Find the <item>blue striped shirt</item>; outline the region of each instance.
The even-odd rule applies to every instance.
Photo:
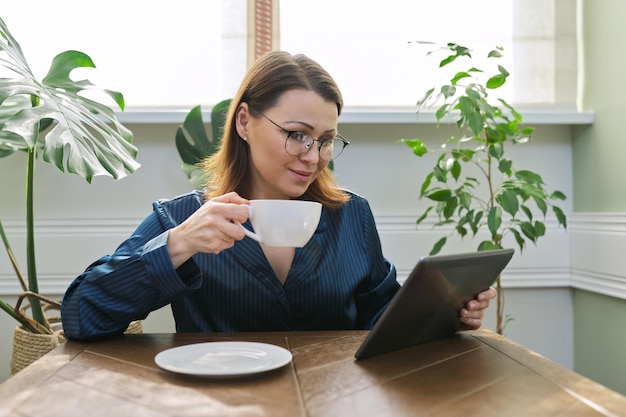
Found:
[[[364,198],[351,193],[349,201],[339,209],[323,209],[318,229],[305,247],[296,249],[292,265],[284,285],[280,283],[257,241],[248,238],[235,242],[234,246],[217,254],[198,253],[178,268],[174,268],[166,248],[168,230],[181,223],[201,206],[204,200],[201,192],[195,191],[172,199],[155,201],[153,205],[154,210],[113,254],[102,257],[91,265],[71,283],[62,301],[62,318],[65,335],[71,339],[89,339],[122,333],[131,321],[145,318],[152,311],[170,304],[175,319],[177,332],[220,332],[354,329],[370,329],[399,287],[394,266],[383,257],[380,241],[369,204]]]

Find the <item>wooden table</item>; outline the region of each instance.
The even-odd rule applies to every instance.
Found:
[[[92,343],[67,342],[0,385],[0,416],[63,416],[67,417],[126,416],[271,416],[456,416],[463,415],[500,416],[613,416],[626,415],[626,398],[552,362],[490,331],[478,330],[361,361],[354,361],[353,354],[367,333],[362,331],[220,334],[135,334]],[[258,375],[232,379],[211,379],[175,374],[159,369],[154,362],[154,356],[162,350],[191,343],[225,340],[240,340],[270,343],[288,348],[293,354],[293,361],[284,367]]]

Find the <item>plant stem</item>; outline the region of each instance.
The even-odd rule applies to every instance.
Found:
[[[504,315],[503,291],[501,285],[501,275],[499,274],[496,280],[497,299],[496,318],[496,329],[498,334],[503,334],[503,313]],[[487,150],[487,182],[489,189],[489,210],[495,206],[495,195],[492,182],[492,167],[493,159],[489,151],[487,138],[485,136],[485,146]],[[495,245],[499,246],[501,241],[498,237],[496,232],[491,238]]]
[[[5,232],[1,220],[0,223],[0,236],[2,239],[7,252],[7,254],[14,270],[19,281],[23,291],[27,291],[28,287],[23,274],[18,264],[11,247]]]
[[[485,146],[487,150],[487,183],[489,187],[489,209],[493,208],[495,205],[494,191],[492,181],[492,157],[489,151],[488,142],[485,137]]]
[[[4,302],[5,301],[0,300],[0,309],[4,310],[7,313],[21,324],[25,329],[30,331],[34,333],[43,333],[38,330],[29,322],[27,318],[22,316],[15,311],[11,306]]]
[[[496,330],[498,334],[503,335],[503,322],[504,302],[503,293],[501,287],[501,275],[499,274],[496,280],[497,294],[497,308],[496,306],[497,317]]]
[[[36,267],[35,248],[34,223],[34,170],[36,158],[36,141],[34,146],[28,150],[27,180],[26,193],[26,207],[27,257],[27,262],[28,282],[29,290],[35,293],[39,293]],[[46,322],[40,300],[31,296],[29,299],[34,320],[45,326]]]

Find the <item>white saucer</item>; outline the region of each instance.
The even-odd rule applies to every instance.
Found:
[[[227,377],[242,376],[264,372],[284,366],[292,360],[292,354],[287,350],[276,345],[252,342],[245,342],[228,341],[224,342],[212,342],[191,344],[168,349],[157,354],[154,360],[159,367],[172,372],[198,376],[219,377]]]

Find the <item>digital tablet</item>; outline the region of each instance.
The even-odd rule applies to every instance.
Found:
[[[403,284],[355,354],[355,359],[363,359],[451,335],[460,330],[459,312],[469,300],[475,298],[477,294],[489,288],[509,262],[514,254],[514,249],[499,249],[487,251],[425,257],[419,260]]]

